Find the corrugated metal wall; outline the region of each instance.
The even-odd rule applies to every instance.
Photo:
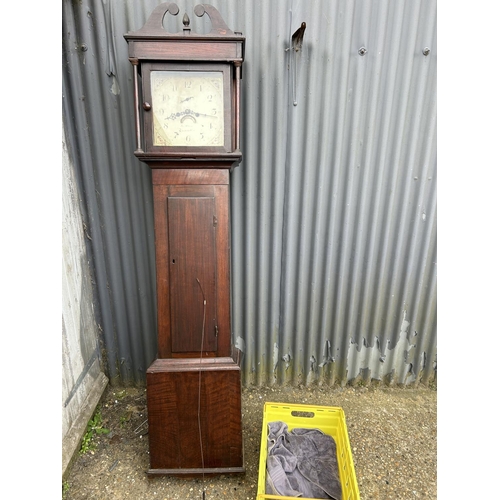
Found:
[[[436,373],[436,6],[433,0],[370,1],[295,0],[265,1],[212,1],[231,29],[243,32],[247,39],[242,92],[242,162],[232,175],[233,336],[243,353],[244,384],[339,382],[374,379],[399,383],[428,382]],[[93,253],[103,347],[111,379],[124,383],[141,383],[156,351],[154,241],[150,169],[135,159],[131,69],[123,33],[141,28],[158,1],[67,1],[63,2],[63,111],[84,197],[85,223]],[[196,1],[178,1],[180,15],[168,20],[169,31],[180,31],[182,14],[187,10],[197,31],[207,30],[206,23],[192,15]],[[291,35],[304,20],[307,25],[301,51],[289,50]]]

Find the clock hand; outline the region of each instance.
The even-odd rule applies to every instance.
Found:
[[[216,118],[216,116],[202,113],[194,112],[188,114],[192,114],[196,116],[201,116],[205,117]]]
[[[177,113],[173,113],[166,117],[165,119],[175,120],[177,118],[187,115],[192,115],[196,117],[201,116],[215,118],[217,116],[197,112],[189,109]]]

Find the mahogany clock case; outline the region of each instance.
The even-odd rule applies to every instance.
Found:
[[[240,125],[240,85],[245,37],[229,29],[215,8],[207,4],[197,5],[194,10],[198,17],[209,15],[213,30],[202,35],[191,32],[188,15],[184,16],[183,32],[172,34],[162,28],[163,17],[168,13],[175,15],[180,11],[175,3],[165,3],[156,7],[142,29],[125,35],[129,48],[129,59],[133,67],[136,138],[135,155],[152,169],[157,286],[158,359],[147,369],[147,391],[150,453],[150,474],[192,476],[214,473],[244,473],[241,403],[241,372],[231,340],[229,179],[231,170],[241,162],[242,154],[239,147]],[[212,142],[205,136],[212,122],[224,134],[213,132]],[[208,104],[212,90],[217,101],[211,108]]]

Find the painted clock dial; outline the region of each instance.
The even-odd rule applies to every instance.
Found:
[[[223,73],[216,71],[151,71],[151,86],[153,121],[153,146],[224,146],[224,109],[223,86]]]

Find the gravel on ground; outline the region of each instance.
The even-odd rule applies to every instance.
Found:
[[[206,500],[219,499],[244,500],[256,499],[263,410],[263,402],[290,403],[342,407],[345,413],[351,448],[361,500],[437,499],[437,391],[435,387],[422,386],[407,388],[372,385],[353,387],[251,387],[242,389],[242,409],[244,448],[246,474],[213,476],[197,479],[182,479],[165,476],[148,476],[146,472],[149,466],[147,424],[146,390],[142,388],[123,388],[108,386],[98,407],[101,420],[91,442],[86,442],[86,452],[76,456],[63,482],[63,500],[101,499],[166,500],[182,500],[201,499],[204,490]]]

